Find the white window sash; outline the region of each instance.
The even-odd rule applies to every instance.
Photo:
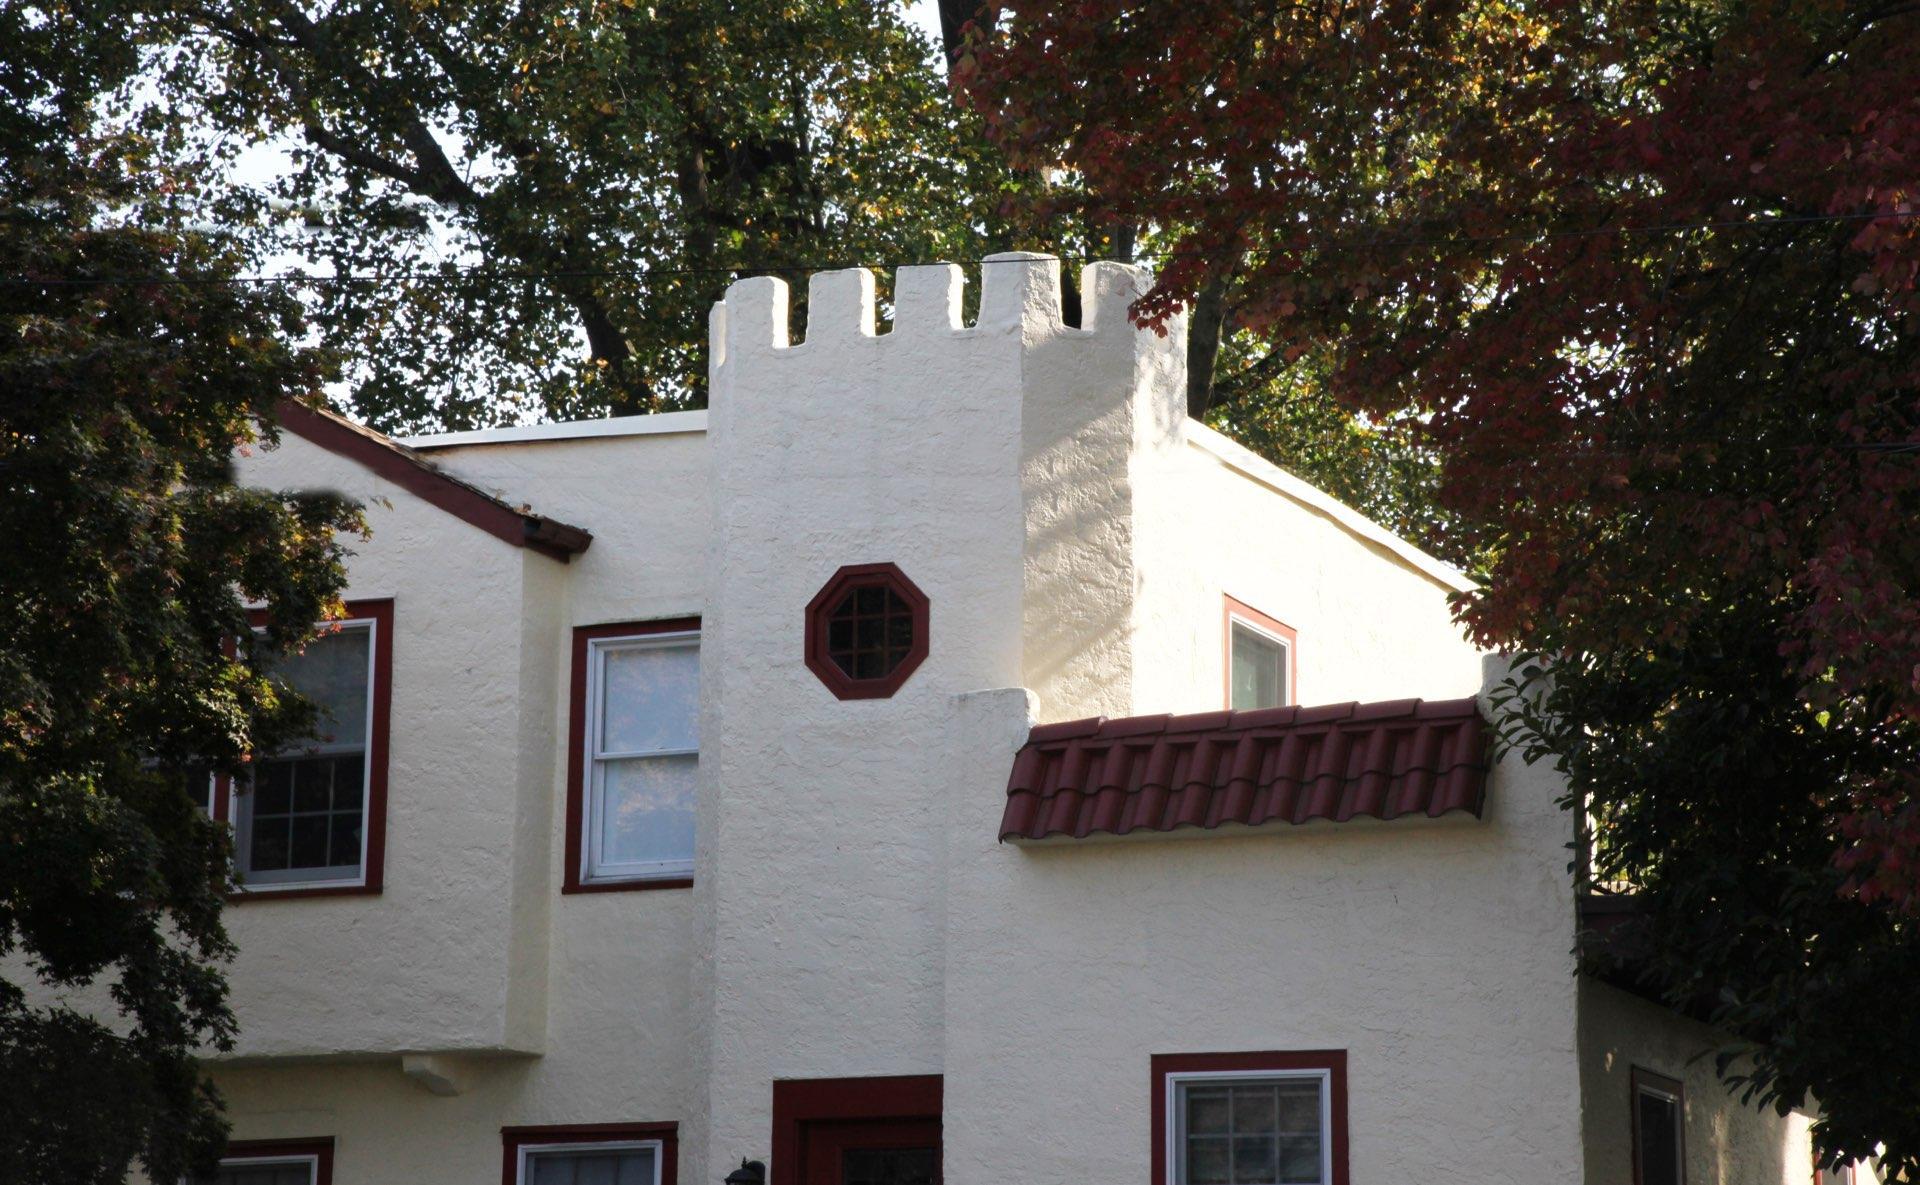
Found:
[[[586,773],[584,827],[579,876],[584,883],[596,883],[687,878],[693,873],[692,859],[617,862],[600,859],[600,849],[605,815],[604,770],[608,763],[629,759],[698,757],[699,748],[665,748],[638,750],[608,750],[601,746],[604,723],[606,654],[618,650],[690,649],[699,655],[699,630],[590,639],[588,643],[588,677],[585,733],[583,740]]]
[[[582,1152],[635,1152],[652,1150],[652,1185],[661,1185],[664,1142],[659,1140],[607,1140],[545,1143],[521,1143],[518,1147],[516,1174],[516,1185],[530,1185],[529,1166],[532,1157],[542,1154]]]
[[[274,889],[289,887],[314,888],[358,887],[365,886],[369,843],[371,836],[370,817],[373,745],[377,697],[377,656],[380,643],[378,619],[369,617],[341,619],[324,624],[341,630],[365,628],[367,635],[367,710],[359,750],[363,753],[361,785],[362,805],[361,841],[356,873],[346,877],[299,876],[300,870],[272,870],[257,873],[247,869],[251,859],[252,806],[250,793],[243,795],[230,780],[227,814],[234,829],[236,865],[241,874],[241,891],[249,888]],[[326,745],[314,744],[308,751],[317,756],[338,755],[354,752],[355,746],[338,746],[330,753]],[[283,757],[300,755],[291,752],[269,756]]]
[[[304,1166],[308,1169],[307,1178],[310,1183],[317,1182],[319,1159],[315,1154],[303,1154],[225,1157],[219,1161],[219,1168]],[[190,1180],[184,1178],[181,1185],[191,1185]]]
[[[1294,661],[1293,644],[1288,638],[1262,626],[1251,619],[1229,610],[1229,680],[1231,680],[1234,643],[1237,641],[1232,632],[1238,629],[1244,629],[1277,646],[1283,654],[1279,691],[1281,702],[1279,706],[1291,706],[1293,698],[1291,687]]]
[[[1182,1071],[1167,1074],[1165,1087],[1166,1149],[1165,1179],[1169,1185],[1185,1185],[1185,1130],[1182,1087],[1191,1084],[1254,1084],[1279,1080],[1310,1080],[1319,1083],[1321,1170],[1321,1185],[1332,1185],[1332,1123],[1331,1072],[1323,1068],[1312,1069],[1204,1071]]]

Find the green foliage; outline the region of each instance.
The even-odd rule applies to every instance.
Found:
[[[1014,185],[951,103],[927,46],[888,0],[807,0],[765,7],[706,0],[446,0],[434,4],[357,0],[308,8],[264,0],[222,0],[191,6],[123,0],[130,19],[159,56],[160,97],[137,117],[153,126],[217,130],[202,146],[208,172],[218,174],[241,143],[280,136],[298,143],[295,172],[219,212],[260,248],[292,252],[333,273],[392,278],[315,287],[314,326],[349,361],[347,403],[358,417],[389,431],[669,409],[703,403],[706,311],[740,269],[802,277],[820,265],[978,258],[1002,188]]]
[[[1920,763],[1920,733],[1808,712],[1802,687],[1778,654],[1793,630],[1793,602],[1727,597],[1716,590],[1683,639],[1650,637],[1641,643],[1528,661],[1505,693],[1509,735],[1564,767],[1572,787],[1565,804],[1601,821],[1590,875],[1598,883],[1632,887],[1638,916],[1589,950],[1590,965],[1746,1038],[1721,1050],[1719,1068],[1741,1098],[1782,1111],[1814,1100],[1823,1114],[1814,1132],[1825,1157],[1869,1159],[1884,1139],[1888,1166],[1910,1163],[1907,1101],[1920,1096],[1920,1011],[1913,1008],[1913,985],[1920,981],[1920,950],[1909,918],[1842,892],[1845,876],[1831,858],[1842,841],[1835,819],[1846,807],[1844,787],[1861,772]]]
[[[136,65],[130,42],[113,25],[82,28],[60,10],[0,9],[9,105],[0,122],[0,537],[0,957],[0,1181],[120,1182],[137,1156],[155,1180],[171,1180],[217,1155],[225,1125],[193,1058],[199,1049],[225,1047],[233,1028],[220,964],[232,951],[219,916],[230,881],[227,837],[201,810],[210,773],[236,773],[250,751],[286,742],[311,724],[311,706],[280,695],[257,673],[256,652],[296,645],[337,600],[344,578],[335,532],[359,527],[358,512],[333,498],[241,490],[230,479],[230,458],[283,397],[316,398],[324,372],[315,354],[288,346],[303,334],[298,306],[283,296],[226,284],[102,282],[101,276],[231,273],[240,261],[228,244],[182,230],[139,199],[169,187],[143,139],[98,135],[97,96]],[[258,641],[247,628],[246,601],[265,603],[281,626]]]
[[[1438,501],[1440,464],[1432,448],[1422,442],[1419,424],[1402,417],[1373,417],[1336,400],[1327,382],[1325,358],[1286,358],[1284,350],[1263,353],[1244,334],[1223,344],[1217,364],[1223,375],[1212,385],[1212,399],[1204,422],[1457,567],[1471,570],[1482,558],[1471,550],[1460,519]]]
[[[1920,1174],[1920,1041],[1909,1000],[1920,927],[1920,506],[1920,9],[1903,2],[1604,0],[1555,5],[1387,0],[1368,6],[1250,4],[1237,0],[1130,6],[1021,3],[956,66],[996,137],[1029,166],[1069,168],[1084,180],[1087,214],[1170,239],[1168,265],[1139,310],[1149,321],[1223,293],[1223,333],[1278,352],[1252,410],[1312,427],[1302,469],[1353,448],[1318,393],[1410,442],[1403,459],[1433,458],[1440,529],[1483,583],[1457,607],[1478,642],[1552,658],[1551,679],[1514,701],[1516,738],[1538,757],[1559,750],[1576,791],[1605,823],[1601,873],[1642,886],[1646,918],[1636,929],[1642,986],[1723,1026],[1751,1068],[1731,1084],[1758,1102],[1819,1107],[1818,1152],[1829,1161],[1886,1145],[1888,1165]],[[1212,413],[1245,429],[1250,414],[1230,406]]]

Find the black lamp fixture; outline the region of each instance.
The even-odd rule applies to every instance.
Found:
[[[732,1171],[724,1178],[723,1185],[765,1185],[766,1173],[763,1162],[743,1158],[740,1167]]]

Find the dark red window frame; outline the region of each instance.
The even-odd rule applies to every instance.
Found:
[[[936,1075],[776,1080],[771,1091],[773,1128],[769,1185],[802,1185],[808,1123],[867,1120],[941,1120],[943,1101],[943,1077]]]
[[[315,1185],[332,1185],[334,1145],[333,1136],[288,1140],[229,1140],[221,1160],[255,1157],[282,1157],[313,1156],[316,1160]]]
[[[1251,1077],[1274,1071],[1320,1070],[1328,1072],[1331,1180],[1327,1185],[1350,1185],[1347,1083],[1347,1055],[1345,1050],[1313,1050],[1218,1053],[1158,1054],[1150,1058],[1151,1098],[1151,1185],[1172,1185],[1167,1174],[1170,1117],[1167,1108],[1167,1078],[1172,1074],[1203,1072],[1243,1073]]]
[[[1223,707],[1231,709],[1233,690],[1233,626],[1236,618],[1243,620],[1257,628],[1284,641],[1287,647],[1287,705],[1298,705],[1298,637],[1295,629],[1231,596],[1223,594]]]
[[[806,665],[836,697],[843,700],[885,698],[894,695],[929,655],[930,600],[893,562],[843,566],[833,575],[808,604],[805,614],[804,645]],[[829,652],[829,620],[848,593],[867,587],[885,587],[906,604],[912,619],[912,643],[902,660],[886,675],[867,679],[854,679],[833,660]]]
[[[543,1145],[658,1140],[661,1144],[660,1185],[677,1185],[677,1122],[654,1122],[650,1123],[623,1123],[511,1126],[501,1128],[503,1151],[502,1185],[518,1185],[518,1163],[521,1148]]]
[[[389,598],[346,601],[344,605],[347,619],[371,619],[374,623],[372,715],[365,819],[366,849],[363,883],[356,885],[318,886],[255,886],[228,895],[231,902],[263,901],[313,897],[379,895],[383,891],[388,785],[389,744],[392,692],[394,600]],[[213,802],[215,820],[232,822],[230,778],[216,778]],[[267,623],[265,611],[253,610],[249,615],[251,625],[262,629]]]
[[[1630,1066],[1629,1089],[1632,1174],[1633,1185],[1643,1185],[1642,1141],[1639,1099],[1644,1088],[1674,1096],[1676,1114],[1676,1138],[1679,1166],[1679,1182],[1686,1185],[1686,1118],[1684,1085],[1680,1080],[1637,1066]]]
[[[698,632],[702,621],[696,616],[636,622],[612,623],[574,627],[572,639],[569,696],[565,866],[562,887],[563,894],[690,888],[692,877],[596,882],[582,880],[586,793],[589,770],[585,752],[586,742],[590,643],[599,640],[670,633]]]

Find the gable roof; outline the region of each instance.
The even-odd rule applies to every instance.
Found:
[[[277,407],[278,426],[320,447],[363,464],[372,471],[435,506],[511,544],[566,562],[589,547],[593,537],[586,530],[534,513],[528,506],[517,507],[440,469],[418,453],[388,437],[330,411],[283,399]]]
[[[1014,760],[1000,832],[1003,841],[1216,828],[1230,824],[1302,823],[1317,819],[1339,822],[1362,816],[1385,820],[1412,815],[1435,817],[1455,811],[1481,815],[1487,775],[1487,730],[1473,698],[1445,701],[1407,700],[1185,715],[1083,720],[1035,727]]]

